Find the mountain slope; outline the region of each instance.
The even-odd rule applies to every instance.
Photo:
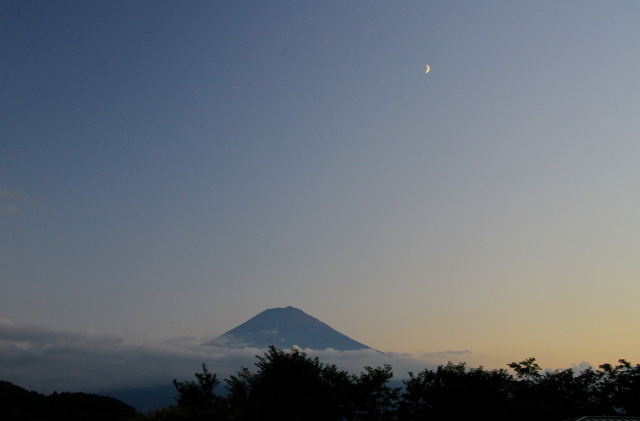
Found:
[[[249,320],[215,339],[202,345],[212,345],[238,347],[246,347],[267,348],[270,344],[282,349],[287,349],[295,345],[303,349],[307,348],[319,350],[330,348],[338,350],[352,350],[369,349],[371,348],[348,337],[299,309],[290,306],[285,308],[274,308],[263,311]]]

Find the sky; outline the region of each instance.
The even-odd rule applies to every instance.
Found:
[[[349,1],[207,1],[8,1],[0,3],[0,348],[4,349],[0,375],[43,387],[32,374],[49,360],[48,348],[69,362],[102,355],[114,365],[111,355],[187,355],[165,351],[182,338],[192,364],[215,351],[192,348],[199,340],[219,336],[267,308],[294,306],[375,349],[425,361],[456,359],[494,368],[535,356],[544,368],[616,362],[620,358],[640,363],[639,315],[640,195],[640,89],[638,85],[640,4],[634,1]]]

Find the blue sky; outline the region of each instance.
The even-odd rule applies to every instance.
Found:
[[[218,336],[267,308],[293,305],[373,348],[418,356],[450,350],[491,367],[532,356],[551,366],[640,360],[636,331],[640,241],[639,91],[640,45],[637,41],[640,5],[632,1],[287,2],[5,1],[0,6],[0,137],[0,316],[6,323],[71,332],[114,334],[131,343],[151,343],[177,337]]]

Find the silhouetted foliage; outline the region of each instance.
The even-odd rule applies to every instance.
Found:
[[[177,390],[178,394],[176,399],[179,406],[190,408],[201,406],[213,406],[216,402],[216,396],[214,392],[215,387],[220,383],[217,379],[216,374],[209,372],[206,364],[202,363],[202,373],[195,373],[198,382],[192,381],[185,381],[179,382],[173,378],[173,383]]]
[[[604,406],[608,407],[619,413],[631,416],[640,416],[640,364],[632,365],[624,359],[619,359],[618,365],[604,364],[599,366],[601,370],[602,376],[600,383],[600,399]]]
[[[516,380],[514,384],[514,395],[512,399],[512,413],[522,414],[522,420],[547,419],[566,419],[586,414],[597,415],[633,414],[633,400],[622,402],[624,393],[620,388],[624,389],[624,374],[630,366],[621,363],[625,360],[620,360],[621,365],[614,367],[608,364],[600,366],[601,370],[597,371],[590,367],[577,374],[571,369],[550,371],[542,373],[540,367],[535,363],[535,359],[531,358],[518,363],[512,363],[508,365],[516,370]]]
[[[222,420],[227,418],[226,402],[215,394],[215,389],[220,383],[217,379],[217,375],[209,371],[205,363],[202,363],[202,372],[195,374],[197,381],[185,381],[179,382],[174,378],[173,383],[178,393],[176,399],[178,406],[161,411],[157,411],[150,415],[152,419],[163,420]]]
[[[449,363],[414,374],[410,373],[402,388],[390,387],[393,371],[391,365],[373,368],[368,366],[357,376],[338,369],[335,365],[327,365],[295,348],[285,351],[272,346],[261,356],[257,356],[254,372],[244,367],[226,380],[228,395],[219,396],[214,393],[220,382],[203,362],[201,372],[195,374],[196,381],[173,381],[177,394],[177,405],[145,415],[135,413],[134,409],[114,398],[82,393],[54,393],[47,397],[0,380],[0,421],[46,420],[139,420],[239,421],[254,420],[393,421],[490,419],[495,421],[508,420],[537,420],[560,421],[587,415],[617,415],[640,416],[640,364],[634,366],[622,358],[617,365],[603,364],[597,369],[590,367],[578,373],[571,369],[544,372],[534,358],[508,364],[512,372],[502,369],[468,368],[465,363]]]
[[[188,414],[175,408],[157,412],[151,419],[174,420],[195,419],[256,420],[280,419],[285,420],[458,420],[487,418],[494,420],[563,420],[588,415],[638,415],[640,411],[640,365],[633,366],[625,360],[620,360],[618,365],[603,364],[598,371],[590,367],[578,373],[571,369],[544,372],[534,358],[508,364],[512,372],[502,369],[486,370],[482,367],[468,368],[465,363],[440,365],[435,369],[425,369],[417,374],[409,373],[409,379],[403,381],[404,388],[393,388],[388,385],[394,373],[390,364],[375,368],[367,367],[357,376],[339,370],[333,365],[325,365],[296,348],[285,351],[270,347],[263,356],[257,356],[256,372],[243,368],[227,380],[229,394],[220,405],[225,411],[209,412],[209,418],[185,418]],[[203,365],[203,380],[211,378]]]
[[[310,358],[296,347],[287,352],[271,346],[263,356],[257,356],[257,372],[252,372],[243,367],[238,373],[227,380],[229,392],[228,401],[238,419],[255,420],[337,420],[349,415],[351,410],[349,397],[353,388],[352,379],[347,372],[337,370],[335,366],[321,364],[317,358]]]
[[[465,363],[454,364],[450,362],[446,365],[441,365],[435,370],[426,369],[416,375],[409,373],[409,379],[404,381],[405,389],[400,402],[399,414],[401,419],[412,420],[437,419],[462,419],[468,417],[472,418],[485,416],[495,420],[509,419],[507,408],[513,378],[503,369],[487,371],[481,367],[474,369],[467,369]]]
[[[356,384],[355,395],[353,396],[355,409],[354,419],[361,420],[391,420],[395,418],[396,409],[400,388],[391,388],[388,384],[393,376],[393,371],[391,365],[386,364],[382,367],[374,368],[367,366],[356,380]]]

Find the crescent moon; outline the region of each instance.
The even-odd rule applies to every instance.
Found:
[[[426,65],[426,69],[425,74],[428,73],[429,73],[430,69],[430,66],[428,65]]]

